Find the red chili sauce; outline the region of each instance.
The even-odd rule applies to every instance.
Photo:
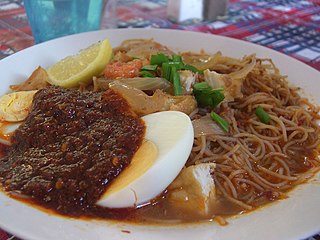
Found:
[[[4,156],[6,154],[8,147],[9,146],[0,143],[0,158]]]
[[[124,214],[124,211],[107,211],[96,206],[96,202],[104,192],[109,183],[129,164],[134,154],[141,144],[145,133],[145,124],[130,109],[128,103],[120,96],[111,90],[101,93],[88,92],[82,93],[76,90],[69,90],[56,87],[51,87],[37,92],[34,98],[32,110],[25,122],[15,133],[12,138],[13,144],[0,159],[0,183],[6,192],[27,196],[29,201],[62,214],[75,217],[83,216],[115,218],[114,214]]]

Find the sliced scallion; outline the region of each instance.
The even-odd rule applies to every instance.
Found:
[[[212,89],[208,84],[207,82],[198,82],[200,83],[195,83],[193,86],[193,90],[196,91],[206,91],[206,90],[210,91]]]
[[[168,79],[166,80],[171,81],[170,77],[171,75],[171,66],[167,63],[163,63],[162,66],[162,74],[163,78]]]
[[[191,65],[187,64],[185,64],[184,67],[185,70],[189,70],[195,73],[198,73],[203,74],[203,71],[198,69],[195,67]]]
[[[271,119],[268,113],[266,112],[265,111],[261,106],[258,106],[255,111],[255,113],[262,123],[266,124],[269,123],[269,122]]]
[[[153,55],[151,56],[150,63],[151,65],[155,65],[160,66],[165,62],[169,62],[169,57],[162,53],[157,53],[159,54]]]
[[[156,70],[158,66],[156,65],[146,65],[142,66],[141,70],[152,71],[156,71]]]
[[[215,107],[221,102],[224,100],[223,88],[213,89],[205,82],[200,82],[202,83],[197,83],[193,85],[193,93],[196,99],[198,104],[203,107],[208,106]]]
[[[161,76],[171,82],[174,86],[174,91],[175,95],[181,95],[183,92],[183,88],[180,81],[180,75],[178,71],[183,70],[189,70],[196,73],[201,73],[198,69],[193,66],[183,63],[182,57],[180,55],[176,55],[168,56],[162,53],[160,53],[151,56],[150,61],[150,65],[142,67],[141,71],[142,70],[147,71],[156,71],[157,67],[161,65],[162,74]],[[205,105],[215,106],[219,104],[224,98],[223,94],[221,92],[213,91],[211,87],[207,87],[208,90],[206,94],[211,96],[205,96],[205,94],[201,93],[198,94],[201,102]]]
[[[152,78],[156,77],[152,72],[148,71],[140,71],[139,74],[141,77],[147,77]]]
[[[226,132],[228,132],[229,127],[229,123],[219,115],[213,111],[210,114],[211,118]]]
[[[182,57],[178,55],[173,55],[172,58],[172,62],[181,62],[182,64],[183,60],[182,62]]]
[[[181,62],[177,62],[169,61],[171,62],[167,62],[163,64],[167,64],[171,66],[171,67],[175,67],[177,69],[175,70],[180,70],[184,69],[184,64]]]
[[[174,94],[175,96],[183,94],[182,93],[182,88],[180,80],[180,76],[175,67],[172,67],[172,80],[174,88]]]

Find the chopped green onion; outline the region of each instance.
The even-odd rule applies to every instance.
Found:
[[[145,66],[140,69],[142,70],[151,71],[155,71],[159,65],[161,66],[162,72],[162,77],[173,83],[174,87],[174,91],[175,95],[180,95],[183,93],[183,89],[181,85],[180,79],[179,70],[189,70],[196,73],[203,73],[192,65],[184,64],[180,55],[174,55],[171,57],[166,55],[162,53],[160,53],[151,56],[150,61],[150,65]],[[198,91],[198,97],[197,102],[200,98],[201,105],[217,106],[224,98],[223,93],[219,90],[213,90],[208,84],[205,88],[205,93],[202,92],[203,90]]]
[[[183,63],[177,62],[166,62],[162,64],[162,77],[173,83],[174,89],[174,95],[180,95],[183,93],[181,84],[180,79],[180,75],[178,71],[181,67],[181,64]]]
[[[199,83],[195,83],[193,86],[193,90],[196,91],[203,91],[207,90],[210,91],[212,89],[208,84],[207,82],[201,82]]]
[[[229,127],[229,123],[219,115],[213,111],[210,114],[211,118],[226,132],[228,132]]]
[[[208,106],[214,107],[218,106],[219,103],[223,101],[224,97],[223,93],[219,92],[213,92],[209,93],[200,93],[194,94],[197,101],[199,105],[203,107]]]
[[[183,61],[182,62],[182,57],[178,55],[173,55],[172,58],[172,62],[178,62],[182,63]]]
[[[195,73],[198,73],[203,74],[203,70],[200,70],[193,66],[188,64],[185,64],[184,67],[185,70],[189,70]]]
[[[173,67],[176,67],[176,70],[180,70],[184,69],[184,64],[181,62],[177,62],[171,61],[166,63]]]
[[[162,53],[159,53],[155,55],[152,55],[150,60],[150,64],[153,65],[161,66],[163,63],[168,62],[169,62],[169,57]]]
[[[163,77],[171,82],[173,82],[173,73],[177,71],[182,69],[183,65],[183,63],[177,62],[166,62],[162,64],[162,75]]]
[[[152,72],[148,71],[141,71],[139,72],[140,76],[145,77],[149,77],[153,78],[156,77]]]
[[[142,66],[141,70],[152,71],[156,71],[156,70],[158,66],[156,65],[144,65],[146,66]]]
[[[260,106],[258,106],[255,111],[255,113],[262,123],[267,124],[271,119],[268,113],[264,111],[264,109]]]
[[[162,74],[163,78],[168,79],[166,80],[171,81],[171,69],[172,69],[170,65],[167,63],[163,63],[162,66]]]
[[[182,87],[180,81],[180,76],[175,67],[173,67],[171,68],[172,72],[172,75],[171,75],[174,88],[174,94],[175,96],[183,94],[182,93]]]
[[[208,106],[215,107],[221,102],[224,100],[223,88],[213,89],[205,82],[200,82],[202,83],[197,83],[193,85],[193,93],[196,99],[198,104],[203,107]]]

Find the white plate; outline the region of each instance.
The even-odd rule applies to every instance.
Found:
[[[119,239],[155,240],[162,239],[199,239],[203,240],[242,239],[250,240],[257,239],[303,239],[320,231],[320,175],[311,181],[299,187],[290,193],[290,198],[270,205],[246,215],[229,220],[229,226],[222,227],[214,223],[203,223],[179,226],[142,226],[104,221],[88,221],[72,219],[51,215],[9,198],[0,192],[0,227],[24,239],[36,240],[41,239],[51,240],[92,239],[96,240]],[[212,53],[220,50],[225,55],[237,57],[254,53],[263,58],[271,58],[284,74],[288,75],[291,82],[301,87],[313,97],[316,102],[320,103],[320,75],[318,71],[294,59],[269,49],[243,41],[213,35],[191,32],[171,30],[140,29],[106,30],[70,36],[40,44],[17,53],[0,61],[1,82],[0,89],[0,95],[6,93],[10,84],[17,83],[24,80],[37,66],[47,67],[65,56],[77,53],[79,49],[86,47],[90,44],[108,37],[112,45],[116,46],[123,40],[133,38],[151,38],[176,50],[185,50],[198,51],[202,49]]]

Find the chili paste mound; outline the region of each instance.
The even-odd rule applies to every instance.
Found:
[[[111,89],[103,93],[91,92],[82,93],[77,90],[64,89],[56,87],[51,87],[37,92],[34,98],[32,110],[25,122],[15,133],[12,140],[13,144],[8,150],[7,154],[0,160],[0,182],[6,191],[20,194],[29,197],[31,201],[63,214],[74,216],[91,216],[96,208],[95,203],[104,192],[109,183],[129,164],[134,154],[141,144],[144,136],[145,128],[144,123],[131,111],[127,102]]]

